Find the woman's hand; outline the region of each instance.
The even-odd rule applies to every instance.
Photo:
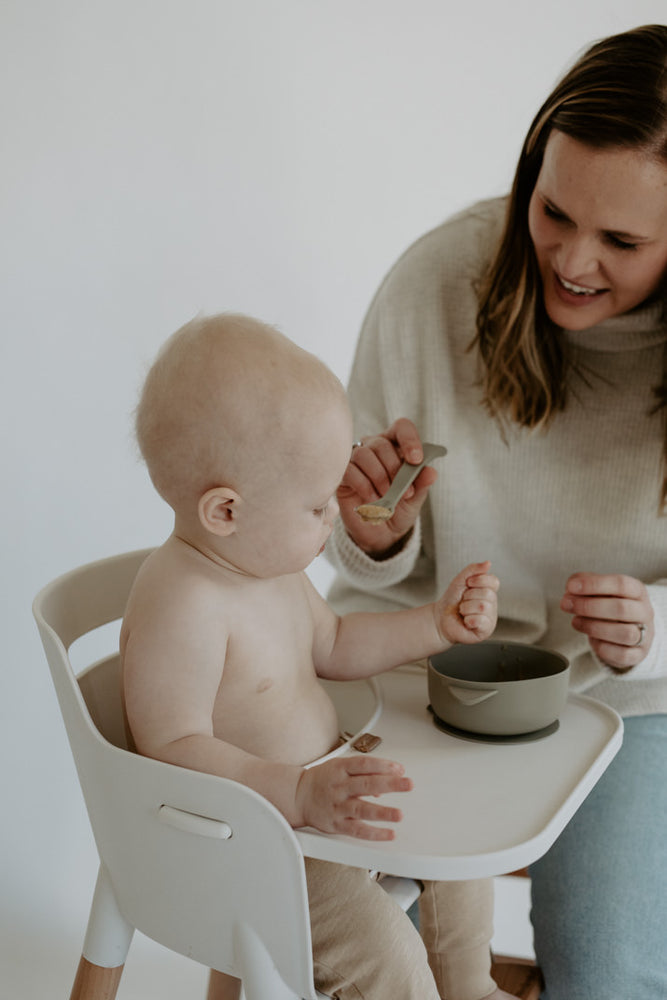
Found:
[[[654,637],[654,613],[645,585],[638,579],[624,575],[605,575],[586,573],[574,573],[567,582],[565,592],[560,604],[562,610],[573,614],[572,625],[574,629],[588,635],[591,646],[599,659],[617,673],[625,673],[643,660],[650,650]]]
[[[354,447],[350,461],[337,494],[342,519],[348,533],[358,546],[369,554],[377,556],[387,552],[409,533],[415,523],[430,487],[437,478],[436,470],[427,466],[420,473],[404,495],[391,518],[381,524],[368,524],[354,511],[362,504],[372,503],[384,495],[389,488],[404,459],[418,465],[423,459],[422,443],[414,424],[406,418],[400,418],[384,433],[364,438],[363,443]]]
[[[470,564],[458,574],[450,584],[445,593],[435,604],[436,624],[441,637],[451,643],[471,644],[487,638],[493,633],[497,622],[497,593],[499,586],[499,580],[495,575],[490,573],[490,562]]]

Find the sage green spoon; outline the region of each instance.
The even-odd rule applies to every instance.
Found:
[[[430,443],[423,443],[423,461],[415,465],[404,461],[385,495],[372,503],[359,505],[356,509],[356,513],[365,521],[372,524],[381,524],[391,518],[397,505],[405,492],[418,475],[424,466],[429,464],[434,459],[445,455],[448,451],[444,446]]]

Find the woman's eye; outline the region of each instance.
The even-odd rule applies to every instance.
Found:
[[[564,221],[565,217],[557,210],[545,202],[543,206],[545,216],[551,219],[559,221]]]
[[[632,251],[637,249],[637,244],[623,240],[613,234],[609,233],[607,237],[608,242],[614,247],[618,249]]]
[[[624,240],[612,233],[606,233],[605,237],[608,243],[615,248],[621,250],[633,251],[637,249],[638,244]],[[551,220],[561,223],[569,222],[568,218],[557,209],[545,202],[543,206],[544,215]]]

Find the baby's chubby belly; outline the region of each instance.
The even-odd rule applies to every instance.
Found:
[[[305,764],[327,753],[336,745],[339,735],[339,723],[334,705],[315,675],[308,678],[300,678],[300,683],[284,683],[271,677],[266,677],[251,688],[244,685],[222,684],[216,700],[214,715],[214,735],[219,738],[264,759],[273,759],[292,764]]]

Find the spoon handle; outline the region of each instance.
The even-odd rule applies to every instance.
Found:
[[[414,465],[404,461],[388,490],[380,502],[384,506],[393,509],[399,501],[403,494],[418,475],[424,466],[429,464],[434,458],[443,456],[448,452],[444,446],[425,442],[422,446],[424,457],[421,463]]]

